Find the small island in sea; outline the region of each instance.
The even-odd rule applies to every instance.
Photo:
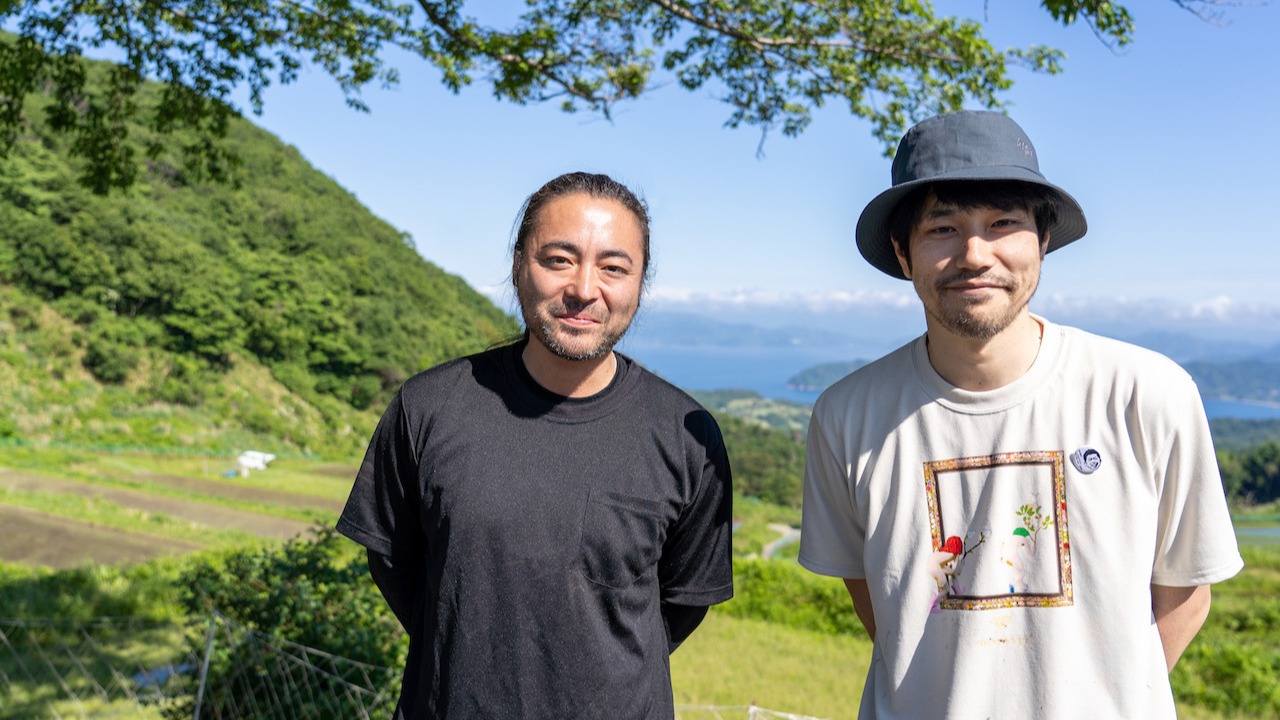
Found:
[[[788,379],[786,385],[789,390],[804,392],[820,392],[855,370],[867,364],[866,360],[847,361],[824,363],[806,368]]]

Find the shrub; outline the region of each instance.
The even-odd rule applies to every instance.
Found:
[[[119,384],[125,381],[130,373],[137,365],[140,355],[138,350],[99,335],[94,335],[89,338],[81,364],[102,383]]]
[[[339,664],[352,660],[373,665],[381,683],[391,684],[405,660],[401,628],[370,579],[362,553],[356,553],[354,545],[327,528],[317,530],[313,538],[296,538],[280,546],[236,551],[218,560],[195,564],[181,579],[183,604],[192,614],[207,614],[216,611],[249,629],[338,656],[329,660],[315,659],[319,664],[310,684],[273,683],[255,643],[221,644],[209,658],[209,685],[200,709],[210,717],[238,717],[245,707],[281,708],[284,717],[301,718],[357,717],[361,701],[343,692]],[[164,710],[168,718],[191,718],[189,703],[179,702]],[[235,679],[248,673],[253,682]]]
[[[793,562],[778,560],[734,558],[735,597],[718,610],[733,616],[756,619],[820,632],[847,634],[867,637],[865,630],[857,619],[847,590],[839,579],[814,575]]]
[[[374,665],[401,667],[402,631],[370,578],[363,553],[354,552],[355,546],[330,528],[317,528],[313,537],[298,537],[278,546],[234,551],[220,559],[195,564],[181,577],[181,603],[194,615],[216,611],[256,630],[343,657]]]

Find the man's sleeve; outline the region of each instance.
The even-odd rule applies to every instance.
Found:
[[[681,643],[690,636],[706,616],[708,608],[704,606],[695,606],[679,605],[663,602],[660,609],[668,639],[668,653],[674,653]]]
[[[687,418],[702,455],[701,477],[697,478],[692,500],[670,530],[664,544],[658,570],[662,602],[688,606],[707,606],[726,601],[732,597],[732,480],[729,462],[720,431],[709,413],[701,410]]]
[[[865,527],[855,508],[855,495],[848,462],[837,456],[817,405],[810,421],[807,443],[802,512],[802,528],[799,563],[817,574],[854,579],[864,578],[863,549],[865,542]]]
[[[393,400],[378,424],[354,483],[351,493],[336,526],[339,532],[370,550],[396,560],[421,556],[424,549],[419,515],[420,499],[417,461],[405,414],[402,390]]]
[[[1156,455],[1156,478],[1160,492],[1157,543],[1151,582],[1158,585],[1185,587],[1211,584],[1233,577],[1243,566],[1232,525],[1207,421],[1200,396],[1191,378],[1182,373],[1185,384],[1182,388],[1164,388],[1161,395],[1184,400],[1168,407],[1170,430],[1164,437],[1167,449]]]
[[[390,557],[367,549],[367,560],[370,574],[393,613],[406,631],[411,628],[412,615],[423,576],[420,568],[417,563],[405,562],[396,562]]]

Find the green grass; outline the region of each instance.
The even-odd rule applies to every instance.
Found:
[[[185,657],[192,631],[174,623],[154,625],[103,625],[86,630],[78,627],[32,626],[7,629],[10,642],[0,653],[0,675],[18,680],[6,686],[4,707],[0,707],[0,717],[141,718],[161,718],[160,709],[153,704],[143,705],[128,697],[125,688],[132,690],[128,676],[131,672],[180,664]]]
[[[1232,515],[1233,522],[1237,526],[1257,526],[1280,525],[1280,500],[1267,504],[1255,506],[1234,508]]]
[[[171,517],[159,512],[149,512],[123,506],[105,499],[91,498],[73,494],[52,493],[45,491],[16,491],[0,488],[0,504],[22,507],[60,517],[87,522],[113,529],[194,543],[201,546],[226,548],[260,541],[258,537],[250,533],[234,529],[214,528]]]
[[[1210,616],[1174,671],[1173,678],[1176,697],[1184,704],[1226,714],[1230,717],[1280,718],[1280,609],[1280,543],[1244,543],[1241,550],[1246,564],[1240,575],[1213,587],[1213,601]]]
[[[314,458],[285,458],[274,461],[268,471],[253,471],[249,477],[226,477],[225,473],[236,468],[235,456],[175,454],[134,449],[109,453],[60,448],[36,448],[13,445],[0,445],[0,466],[48,476],[85,482],[103,486],[142,491],[151,494],[265,514],[306,523],[334,521],[332,514],[310,508],[250,500],[185,490],[149,480],[147,475],[172,475],[216,481],[229,486],[265,489],[298,495],[300,504],[306,501],[306,496],[335,500],[344,500],[350,490],[356,467],[351,465],[351,476],[318,474],[316,468],[333,466]],[[28,499],[11,503],[48,511],[37,501]],[[70,514],[79,519],[90,519],[81,514]],[[110,521],[103,522],[114,527],[119,525]]]
[[[670,659],[676,704],[712,706],[745,706],[751,703],[770,710],[833,720],[855,719],[872,652],[872,643],[864,638],[796,629],[762,621],[731,617],[713,610],[694,634]],[[1180,701],[1177,715],[1183,720],[1239,720],[1270,717],[1274,715],[1223,712]]]
[[[757,620],[731,617],[713,610],[704,622],[671,658],[674,691],[677,704],[729,706],[745,706],[751,703],[775,711],[837,720],[855,717],[871,654],[871,642],[863,638],[797,629]]]

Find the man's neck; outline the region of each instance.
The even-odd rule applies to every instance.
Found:
[[[1028,313],[1024,313],[1003,331],[990,339],[977,339],[959,336],[929,320],[927,334],[928,354],[931,365],[947,382],[960,389],[971,391],[989,391],[1008,385],[1021,377],[1031,368],[1038,354],[1043,333],[1043,325]]]
[[[522,360],[528,372],[539,385],[553,393],[572,398],[588,397],[606,389],[617,373],[617,361],[612,351],[599,358],[579,361],[562,358],[551,352],[535,338],[530,337],[522,354]]]

